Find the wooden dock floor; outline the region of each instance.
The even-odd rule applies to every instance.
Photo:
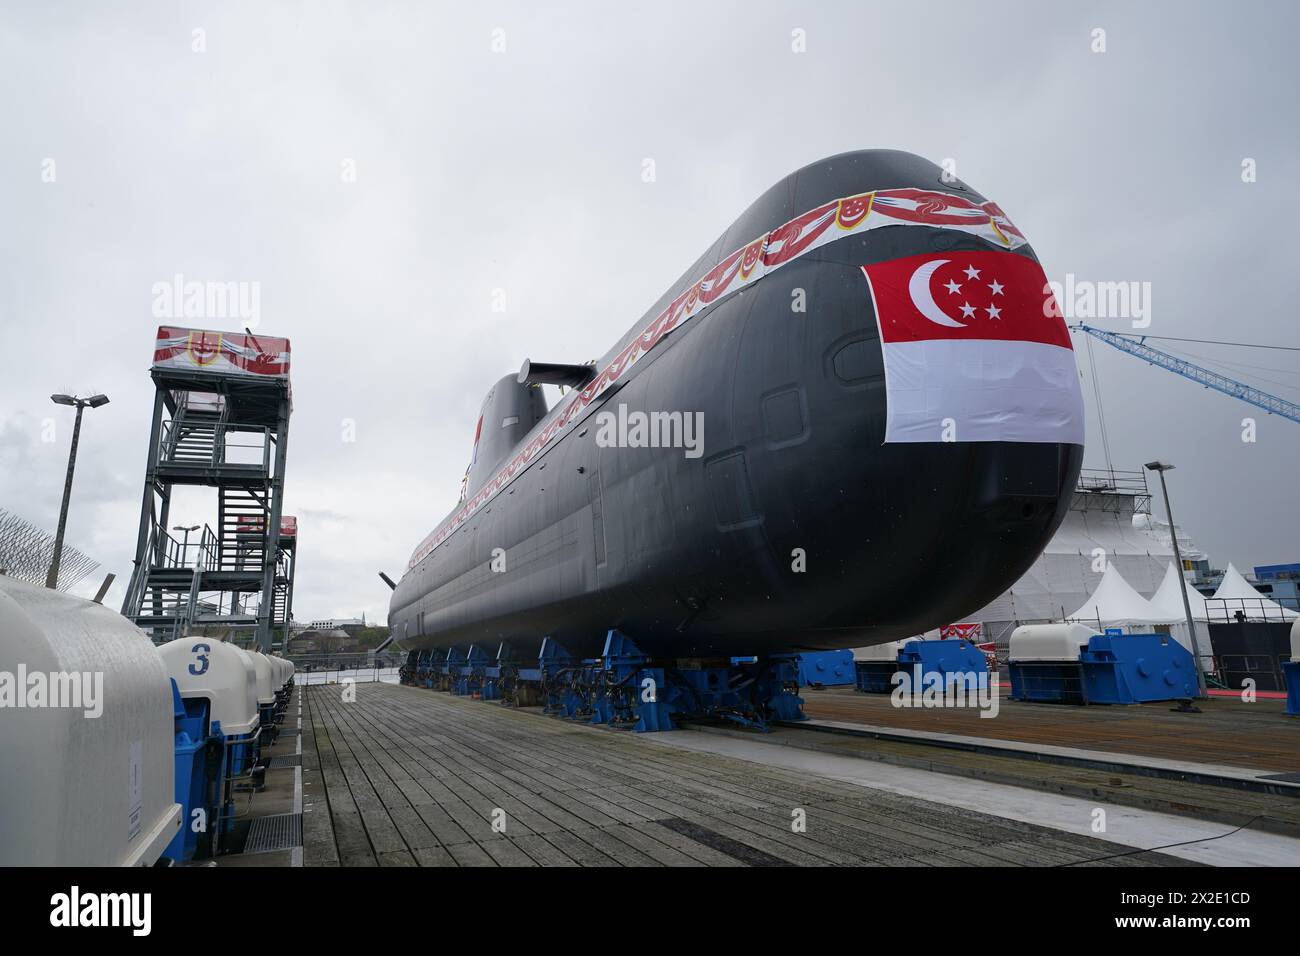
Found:
[[[659,746],[640,735],[585,726],[428,690],[384,684],[358,684],[353,702],[343,702],[343,688],[331,684],[306,689],[303,728],[303,830],[305,866],[528,866],[1051,865],[1187,865],[1186,861],[1099,840],[748,761]],[[805,814],[806,830],[794,832],[796,810]]]
[[[1197,702],[1200,714],[1172,713],[1169,702],[1127,706],[1077,706],[1021,702],[1001,698],[997,718],[983,720],[975,708],[904,709],[892,706],[889,694],[863,694],[846,687],[801,692],[810,718],[1000,739],[1281,772],[1300,772],[1300,720],[1285,716],[1283,700],[1261,700],[1247,704],[1235,698],[1212,698]]]

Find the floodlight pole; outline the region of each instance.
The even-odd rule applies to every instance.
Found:
[[[1192,650],[1200,698],[1208,697],[1207,686],[1198,645],[1190,604],[1186,591],[1186,581],[1183,575],[1184,569],[1164,473],[1175,466],[1158,461],[1145,464],[1146,468],[1157,472],[1159,476],[1169,524],[1175,560],[1177,565],[1181,596]]]
[[[101,394],[85,398],[80,398],[64,394],[57,394],[50,397],[57,404],[75,406],[76,415],[61,507],[51,563],[47,576],[46,588],[57,589],[57,584],[66,525],[72,487],[83,412],[86,407],[99,407],[109,402],[108,398]]]
[[[76,415],[61,507],[54,545],[54,551],[46,582],[46,588],[56,589],[72,487],[84,405],[76,404]]]

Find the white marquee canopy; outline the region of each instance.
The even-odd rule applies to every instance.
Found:
[[[1180,583],[1186,594],[1193,621],[1209,621],[1209,614],[1206,607],[1206,598],[1193,587],[1171,562],[1167,567],[1166,575],[1159,588],[1149,601],[1158,613],[1173,617],[1178,621],[1184,621],[1185,609],[1179,591]]]
[[[1296,611],[1286,608],[1261,594],[1244,578],[1234,565],[1230,563],[1219,586],[1211,600],[1209,610],[1213,620],[1233,620],[1237,611],[1242,611],[1247,619],[1253,621],[1270,620],[1274,621],[1293,620],[1300,616]]]
[[[1101,627],[1120,627],[1132,625],[1170,624],[1182,619],[1183,614],[1171,615],[1154,606],[1127,582],[1113,564],[1108,564],[1106,570],[1096,588],[1080,608],[1066,619],[1086,623],[1099,622]]]

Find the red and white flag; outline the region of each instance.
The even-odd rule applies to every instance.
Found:
[[[1084,444],[1084,428],[1081,392],[1070,337],[1040,265],[1027,257],[1004,251],[962,251],[919,255],[863,266],[879,325],[887,392],[886,442],[1027,442]]]
[[[963,639],[977,645],[982,638],[982,622],[960,623],[940,626],[940,639]]]

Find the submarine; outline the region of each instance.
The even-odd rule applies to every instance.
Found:
[[[704,658],[863,646],[895,640],[963,619],[1013,584],[1040,554],[1066,514],[1083,458],[1082,392],[1068,333],[1033,249],[1000,207],[925,158],[895,150],[863,150],[829,157],[786,176],[754,202],[598,361],[582,364],[531,361],[494,383],[482,403],[460,502],[416,547],[392,593],[389,620],[394,640],[408,650],[478,646],[494,653],[500,641],[529,654],[548,636],[577,656],[597,656],[608,631],[616,628],[657,658]],[[561,398],[548,408],[543,384],[561,386]]]

